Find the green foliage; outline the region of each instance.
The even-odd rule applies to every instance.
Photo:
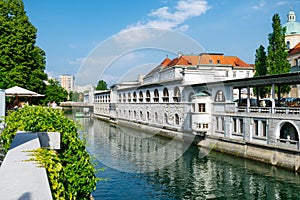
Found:
[[[261,76],[266,75],[268,74],[267,67],[267,56],[265,50],[265,49],[261,44],[260,47],[256,50],[255,59],[255,72],[254,76]],[[254,93],[259,95],[262,99],[263,98],[267,96],[265,95],[269,93],[269,88],[267,87],[260,87],[259,89],[258,87],[258,92],[256,88],[254,88]]]
[[[74,91],[76,92],[70,91],[69,96],[69,100],[76,102],[83,102],[83,93],[81,93]]]
[[[37,162],[41,164],[41,166],[45,167],[47,171],[51,189],[51,191],[55,191],[56,192],[52,192],[54,199],[59,200],[64,200],[66,195],[65,190],[65,188],[63,182],[63,169],[60,158],[59,157],[57,153],[53,150],[50,150],[41,148],[31,151],[34,153],[31,155],[36,157],[32,159],[29,160],[32,161],[39,161]]]
[[[285,28],[282,28],[279,14],[275,14],[272,19],[272,24],[273,32],[269,35],[268,40],[269,38],[268,55],[268,72],[270,75],[274,74],[289,73],[290,71],[290,64],[288,61],[288,53],[285,42]],[[290,87],[291,86],[287,85],[281,87],[281,92],[286,93],[290,91]]]
[[[285,42],[285,29],[281,25],[280,16],[277,14],[275,14],[272,19],[272,24],[273,32],[268,35],[269,44],[267,50],[267,56],[262,45],[256,50],[255,61],[256,68],[255,76],[280,74],[285,73],[290,73],[290,64],[288,61],[288,53]],[[261,88],[260,87],[258,92],[259,96],[264,97],[270,91],[270,87],[265,87]],[[291,90],[289,85],[281,86],[280,91],[282,93],[287,93]],[[278,88],[276,88],[276,92],[278,92]],[[258,93],[255,88],[255,93]]]
[[[0,0],[0,50],[0,88],[4,89],[18,85],[25,88],[43,94],[45,87],[43,80],[46,80],[47,76],[44,72],[45,68],[45,52],[35,45],[36,41],[36,35],[37,31],[35,27],[30,23],[25,11],[24,10],[24,5],[22,0]]]
[[[272,24],[273,32],[269,34],[268,58],[268,70],[269,74],[275,74],[286,73],[290,72],[290,65],[287,59],[288,57],[288,52],[286,48],[285,39],[285,30],[286,29],[282,28],[280,18],[278,14],[275,14],[272,19]]]
[[[56,109],[33,106],[25,106],[25,107],[9,114],[6,120],[7,127],[6,127],[1,135],[1,140],[2,138],[4,148],[8,149],[17,130],[37,132],[61,132],[61,149],[57,153],[46,149],[37,151],[37,160],[41,161],[48,171],[48,175],[51,182],[51,187],[53,195],[56,199],[89,199],[91,191],[95,190],[97,179],[95,176],[95,166],[91,163],[90,156],[86,150],[84,144],[78,137],[77,127],[73,121],[65,117],[61,111]]]
[[[260,47],[256,50],[255,59],[255,72],[254,76],[259,76],[266,75],[268,74],[267,67],[267,56],[265,50],[265,49],[261,44]]]
[[[107,83],[104,81],[103,80],[99,80],[97,86],[96,85],[96,90],[107,90],[108,88],[107,87]]]
[[[59,85],[58,81],[52,79],[48,80],[49,84],[49,85],[46,86],[45,95],[45,99],[43,100],[43,104],[45,105],[49,102],[56,101],[54,102],[58,102],[57,103],[66,101],[68,97],[68,92],[63,88]]]

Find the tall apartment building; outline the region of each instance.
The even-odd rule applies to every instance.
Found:
[[[69,94],[71,92],[69,91],[74,91],[75,86],[74,85],[74,78],[75,80],[74,76],[70,75],[61,75],[60,78],[60,83],[62,87],[68,91]]]

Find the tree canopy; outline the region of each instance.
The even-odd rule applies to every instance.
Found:
[[[273,32],[268,35],[269,44],[267,48],[267,52],[266,54],[265,49],[262,45],[256,50],[255,61],[255,76],[268,75],[286,73],[290,72],[290,64],[288,61],[288,53],[285,42],[285,28],[281,26],[280,16],[276,13],[272,18],[272,26]],[[266,87],[264,88],[260,88],[259,93],[260,96],[263,97],[270,91],[270,88]],[[282,86],[280,91],[284,93],[290,91],[290,86]]]
[[[287,59],[288,57],[288,53],[285,42],[285,33],[286,29],[281,26],[280,16],[277,14],[275,14],[272,19],[272,24],[273,32],[269,34],[268,38],[269,42],[268,51],[268,73],[271,74],[275,74],[286,73],[290,72],[290,65]]]
[[[59,85],[58,81],[51,79],[47,82],[49,82],[49,85],[46,85],[45,95],[45,99],[43,101],[44,104],[54,101],[58,103],[66,101],[68,97],[68,92],[63,88]]]
[[[0,66],[0,88],[5,89],[16,85],[43,94],[45,89],[45,84],[44,82],[47,78],[47,74],[44,72],[45,68],[45,52],[36,45],[36,38],[37,30],[30,22],[26,14],[22,0],[0,0]]]
[[[96,90],[107,90],[108,88],[107,87],[107,83],[103,80],[99,80],[97,86],[96,85]]]
[[[267,67],[267,56],[265,51],[265,47],[264,49],[263,45],[259,45],[261,46],[256,50],[255,59],[255,68],[256,66],[255,71],[256,69],[254,76],[268,75],[266,74],[268,74]]]

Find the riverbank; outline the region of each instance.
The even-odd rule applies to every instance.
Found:
[[[298,172],[300,171],[300,151],[298,150],[281,147],[270,145],[258,144],[256,143],[233,139],[223,138],[212,136],[206,136],[205,140],[199,141],[198,146],[215,150],[220,152],[229,154],[257,161],[291,170]]]
[[[128,120],[118,119],[111,119],[97,115],[94,115],[95,118],[111,123],[115,125],[125,126],[165,137],[181,141],[189,142],[194,145],[223,153],[230,154],[236,156],[260,162],[298,172],[300,171],[300,151],[295,149],[286,148],[279,146],[270,145],[264,144],[260,144],[237,139],[225,138],[208,135],[202,137],[194,135],[190,133],[186,133],[176,130],[170,130],[166,127],[156,127],[150,124],[146,124],[141,122],[133,122]]]

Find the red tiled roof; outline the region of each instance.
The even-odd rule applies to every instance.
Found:
[[[168,57],[164,59],[164,61],[159,65],[166,67],[164,66],[169,66],[167,65],[171,62],[171,58],[170,60]]]
[[[294,48],[289,51],[290,56],[291,55],[295,54],[300,53],[300,41]]]
[[[250,68],[254,68],[254,65],[248,64],[239,58],[235,56],[224,56],[224,54],[218,53],[203,53],[199,55],[183,55],[172,60],[168,58],[165,58],[160,65],[156,67],[146,75],[150,76],[163,69],[163,68],[177,66],[187,66],[208,65],[228,65],[233,67]]]
[[[239,58],[235,56],[225,56],[225,60],[227,61],[227,64],[229,64],[235,67],[252,67],[251,65],[246,63]]]
[[[181,56],[178,58],[176,58],[171,61],[168,65],[169,67],[176,66],[184,66],[191,65],[191,63],[187,60]]]

